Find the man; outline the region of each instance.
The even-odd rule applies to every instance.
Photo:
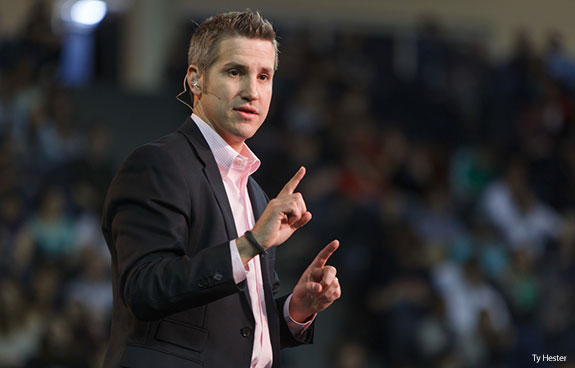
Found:
[[[275,249],[312,218],[302,197],[295,189],[306,172],[302,166],[271,202],[250,175],[259,167],[259,161],[246,145],[245,140],[253,136],[264,121],[271,101],[273,76],[277,65],[277,44],[272,26],[257,13],[246,11],[221,14],[205,21],[194,34],[190,43],[189,64],[185,81],[193,97],[193,114],[178,131],[135,150],[126,161],[112,182],[106,201],[103,219],[103,229],[112,257],[114,289],[114,306],[111,338],[103,367],[280,367],[280,348],[312,342],[315,315],[332,304],[341,294],[335,268],[324,264],[339,245],[336,240],[328,244],[305,271],[289,296],[276,297],[279,281],[274,270]]]

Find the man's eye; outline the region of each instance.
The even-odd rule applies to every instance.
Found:
[[[259,77],[260,80],[268,80],[269,78],[269,76],[265,74],[261,75]]]
[[[231,76],[239,76],[239,71],[235,69],[232,69],[228,71],[228,74]]]

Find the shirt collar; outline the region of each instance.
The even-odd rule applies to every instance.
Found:
[[[232,148],[220,135],[196,114],[192,114],[191,117],[198,127],[206,140],[213,154],[217,164],[222,174],[227,175],[232,167],[245,166],[244,170],[247,170],[249,175],[253,174],[259,167],[261,162],[257,156],[250,150],[248,146],[244,143],[242,147],[241,153],[239,153]]]

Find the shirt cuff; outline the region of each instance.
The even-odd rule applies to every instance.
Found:
[[[245,268],[241,259],[237,246],[236,239],[230,241],[230,250],[232,263],[233,277],[236,284],[238,284],[243,281],[247,278]]]
[[[316,317],[317,313],[312,316],[309,320],[303,323],[300,323],[292,319],[292,318],[289,314],[289,305],[293,294],[290,294],[286,300],[283,308],[284,318],[287,324],[290,331],[294,337],[301,334],[312,324]]]

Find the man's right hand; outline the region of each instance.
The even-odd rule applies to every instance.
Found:
[[[293,193],[304,176],[306,171],[303,165],[285,185],[277,196],[269,202],[261,216],[252,229],[252,234],[261,245],[265,249],[282,244],[298,229],[308,223],[312,217],[311,213],[307,209],[302,194],[297,192]],[[243,254],[243,246],[238,245],[243,260],[253,257],[256,254]],[[240,238],[242,245],[247,244],[243,236]]]

